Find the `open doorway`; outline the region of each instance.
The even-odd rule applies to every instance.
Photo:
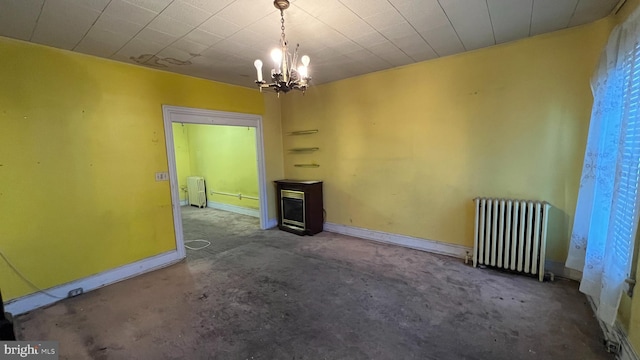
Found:
[[[169,164],[169,175],[177,249],[182,258],[186,256],[185,241],[190,241],[186,245],[190,248],[202,248],[219,231],[220,237],[228,240],[229,234],[223,234],[223,228],[233,226],[233,234],[241,235],[242,229],[253,231],[267,228],[267,203],[261,117],[256,115],[224,112],[169,106],[163,106],[166,144]],[[204,185],[198,195],[194,190],[198,182]],[[190,257],[199,256],[190,251]],[[224,243],[216,245],[224,247]]]

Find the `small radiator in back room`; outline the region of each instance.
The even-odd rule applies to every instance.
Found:
[[[206,203],[205,184],[203,177],[191,176],[193,177],[187,177],[187,183],[188,197],[189,205],[196,206],[200,208],[206,207]]]
[[[538,275],[539,281],[543,281],[545,258],[549,204],[545,202],[526,200],[483,198],[475,198],[475,217],[473,267],[482,265],[511,270],[527,274]]]

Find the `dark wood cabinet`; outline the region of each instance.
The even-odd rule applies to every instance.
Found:
[[[278,225],[279,229],[301,235],[313,235],[323,230],[324,215],[323,202],[322,181],[284,180],[275,180],[276,187],[277,205]]]

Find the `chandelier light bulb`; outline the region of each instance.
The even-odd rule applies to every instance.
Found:
[[[301,79],[303,79],[307,78],[307,67],[303,65],[304,66],[299,66],[297,71]]]
[[[256,69],[258,82],[262,82],[263,81],[262,72],[262,68],[263,64],[261,60],[260,59],[256,59],[258,60],[255,60],[254,65]]]
[[[282,50],[277,48],[271,51],[271,56],[273,61],[274,61],[276,69],[276,72],[280,73],[280,66],[282,59]]]
[[[310,57],[306,55],[305,55],[303,56],[302,56],[301,60],[302,64],[306,67],[308,67],[310,62]]]

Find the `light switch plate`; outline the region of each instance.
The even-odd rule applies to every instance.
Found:
[[[155,175],[155,181],[168,181],[169,179],[169,173],[167,172],[156,172]]]

